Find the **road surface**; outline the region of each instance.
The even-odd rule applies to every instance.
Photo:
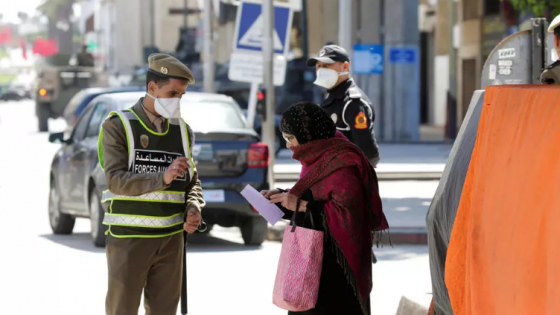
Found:
[[[0,103],[0,207],[3,221],[0,227],[0,314],[104,315],[104,302],[107,285],[107,270],[104,249],[94,248],[89,237],[89,221],[82,219],[77,220],[73,236],[56,236],[51,233],[47,211],[49,169],[52,157],[59,146],[47,142],[48,134],[38,132],[32,101]],[[245,247],[237,229],[216,228],[209,236],[197,235],[191,236],[188,253],[189,297],[189,314],[198,315],[278,315],[287,313],[272,304],[272,290],[281,244],[273,242],[265,242],[262,247]],[[372,314],[395,315],[401,295],[413,296],[427,304],[431,292],[427,246],[400,246],[395,248],[386,247],[375,251],[380,262],[373,266],[374,288],[372,294]],[[427,184],[422,182],[393,183],[382,185],[382,193],[387,196],[396,211],[406,211],[429,199],[421,195],[417,201],[410,197],[418,188]],[[64,127],[64,121],[51,121],[51,129],[61,131]]]

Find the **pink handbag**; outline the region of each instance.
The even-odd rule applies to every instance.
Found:
[[[277,271],[273,294],[273,303],[280,308],[290,311],[306,311],[315,308],[318,296],[323,257],[323,250],[324,234],[323,232],[296,226],[295,221],[296,213],[293,214],[290,225],[285,228],[280,259]]]

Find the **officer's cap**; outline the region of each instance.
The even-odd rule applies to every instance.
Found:
[[[176,79],[185,80],[190,84],[196,83],[194,77],[190,69],[176,58],[172,56],[166,54],[160,53],[156,53],[150,55],[148,59],[149,67],[148,71],[155,73],[161,76]]]
[[[345,49],[337,45],[328,45],[323,47],[320,51],[318,56],[311,58],[307,60],[307,67],[315,67],[318,61],[325,63],[330,64],[337,62],[349,62],[348,54]]]
[[[550,24],[548,30],[549,33],[554,33],[554,31],[556,28],[556,27],[560,26],[560,15],[557,15]]]

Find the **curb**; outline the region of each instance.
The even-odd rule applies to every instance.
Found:
[[[419,172],[415,173],[401,172],[381,172],[377,174],[378,180],[384,181],[391,180],[440,180],[443,173],[437,172]],[[294,182],[299,180],[300,173],[275,173],[275,180],[278,182]]]
[[[427,315],[429,310],[428,308],[413,301],[402,295],[396,315]]]
[[[428,245],[427,230],[424,228],[397,228],[390,231],[391,244],[395,245]],[[286,225],[280,224],[276,226],[269,226],[267,236],[267,240],[270,241],[282,242],[284,230]],[[382,240],[386,244],[388,244],[388,239],[385,235]]]

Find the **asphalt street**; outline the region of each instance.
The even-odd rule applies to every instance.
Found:
[[[52,158],[60,146],[48,142],[48,133],[38,133],[33,101],[0,103],[0,211],[2,218],[0,225],[0,314],[104,315],[104,302],[107,285],[107,270],[104,249],[95,248],[90,240],[88,219],[77,220],[73,236],[54,236],[49,228],[47,207],[49,170]],[[260,247],[247,247],[243,245],[239,231],[235,229],[216,228],[210,235],[194,235],[189,238],[188,257],[189,315],[238,315],[287,314],[272,304],[272,291],[281,244],[267,241]],[[379,261],[373,268],[374,289],[372,295],[372,314],[395,315],[401,296],[405,295],[427,304],[431,297],[431,290],[427,246],[387,246],[376,251]],[[438,182],[393,181],[380,184],[385,206],[390,208],[389,221],[398,220],[398,212],[415,211],[415,223],[423,221],[427,207]],[[51,130],[61,131],[65,127],[63,120],[51,120]]]

